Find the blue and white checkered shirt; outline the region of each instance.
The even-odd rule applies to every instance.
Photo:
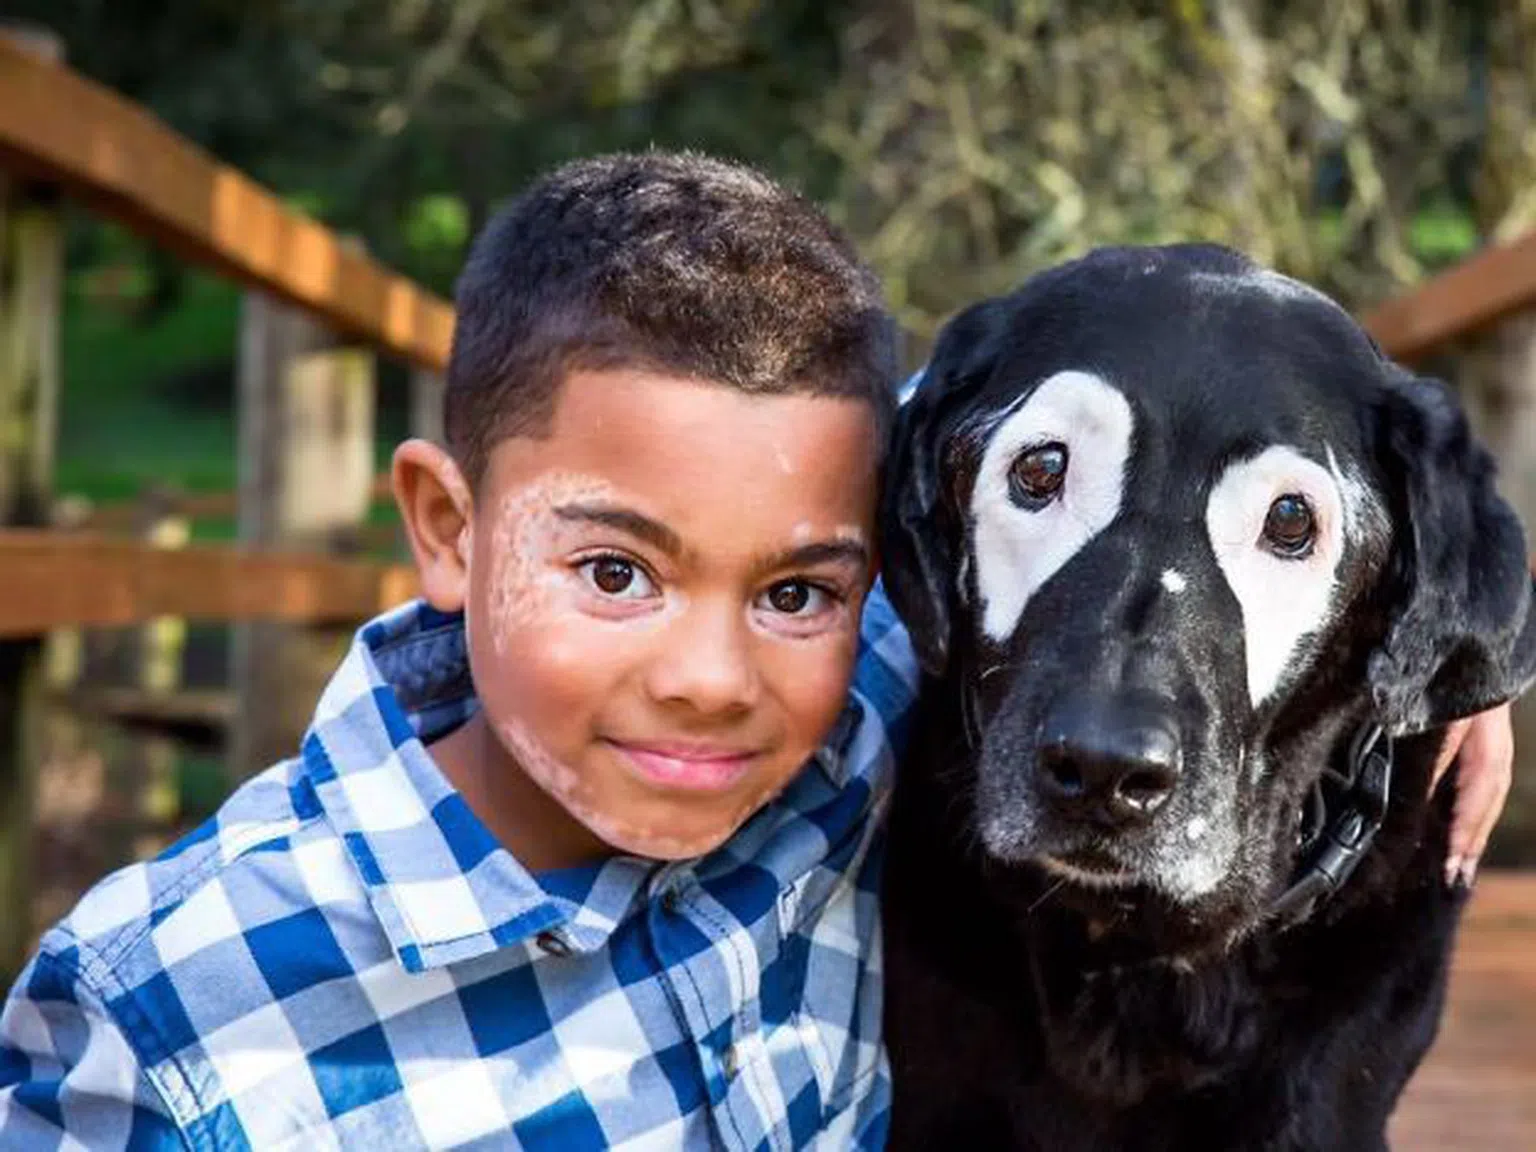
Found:
[[[153,861],[126,868],[97,885],[43,941],[0,1015],[0,1149],[533,1147],[555,1149],[878,1147],[884,1140],[890,1085],[879,1033],[881,1002],[876,894],[880,818],[892,779],[892,750],[916,689],[915,661],[888,603],[878,593],[865,611],[860,661],[849,703],[832,738],[787,788],[712,855],[679,864],[620,857],[587,868],[533,875],[499,847],[424,751],[474,709],[460,620],[415,604],[367,624],[322,697],[299,758],[277,765],[237,790],[213,819]]]

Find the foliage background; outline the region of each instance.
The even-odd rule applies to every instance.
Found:
[[[74,66],[154,109],[175,127],[332,223],[362,235],[375,253],[442,291],[448,289],[467,240],[494,205],[538,171],[571,156],[602,149],[689,145],[746,159],[803,188],[850,226],[883,274],[919,353],[937,322],[963,299],[1008,287],[1033,270],[1101,243],[1198,238],[1227,241],[1358,304],[1384,296],[1479,243],[1536,225],[1536,0],[503,0],[9,0],[3,7],[59,30]],[[155,256],[149,286],[160,305],[178,300],[179,270]]]

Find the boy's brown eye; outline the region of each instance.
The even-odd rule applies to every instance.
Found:
[[[776,585],[771,588],[768,595],[769,602],[776,611],[788,614],[798,614],[808,605],[810,598],[810,589],[805,583],[794,581],[788,581]]]
[[[634,568],[632,564],[614,557],[603,557],[592,562],[592,577],[594,585],[605,594],[616,595],[626,591],[634,581]]]

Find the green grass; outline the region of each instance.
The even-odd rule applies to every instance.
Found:
[[[93,287],[93,277],[82,273],[69,279],[62,322],[63,357],[55,490],[105,500],[131,497],[149,483],[169,483],[195,491],[226,490],[235,484],[235,432],[231,373],[238,332],[239,294],[233,286],[205,274],[190,275],[180,304],[154,323],[139,322],[125,304],[108,304]],[[194,373],[218,393],[202,397],[179,397],[166,385]]]
[[[232,491],[237,483],[234,367],[238,340],[241,289],[209,274],[189,272],[181,300],[161,318],[147,323],[134,316],[134,301],[144,293],[148,278],[142,266],[127,262],[114,268],[108,285],[102,271],[77,272],[68,279],[62,324],[62,379],[54,491],[82,495],[100,503],[133,498],[152,483],[192,492]],[[400,430],[398,414],[381,410],[375,456],[382,467]],[[233,538],[233,522],[198,524],[197,539],[220,540]]]

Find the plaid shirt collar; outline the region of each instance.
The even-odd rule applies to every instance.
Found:
[[[440,771],[425,747],[465,721],[478,708],[469,671],[462,614],[444,614],[417,600],[375,620],[360,630],[349,652],[322,695],[302,750],[305,776],[365,884],[370,903],[404,968],[417,972],[474,957],[543,933],[558,933],[558,946],[581,952],[600,949],[659,872],[688,865],[707,872],[708,858],[678,866],[620,854],[594,867],[534,876],[498,843]],[[812,762],[836,789],[846,783],[848,747],[858,727],[860,705],[852,699]],[[442,900],[419,898],[440,884]],[[398,889],[408,884],[416,898],[402,901]],[[772,803],[753,820],[771,817]]]

